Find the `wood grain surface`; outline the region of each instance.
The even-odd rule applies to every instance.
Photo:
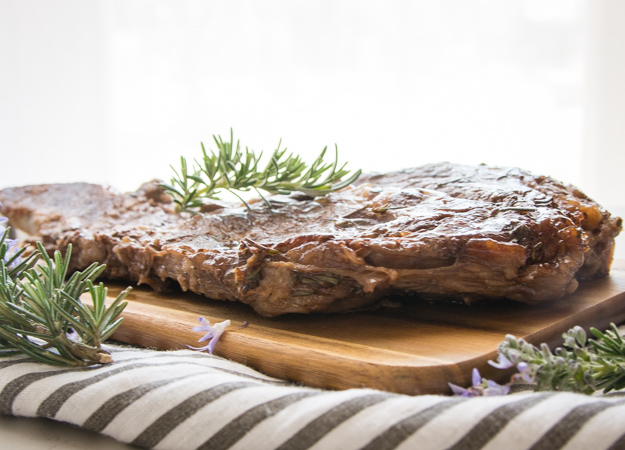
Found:
[[[123,314],[125,320],[112,339],[130,344],[161,349],[179,349],[196,344],[203,333],[191,331],[201,315],[212,323],[230,319],[232,324],[219,341],[215,354],[237,361],[272,376],[322,388],[341,389],[365,387],[407,394],[436,394],[449,392],[447,381],[464,386],[470,385],[471,368],[477,367],[484,376],[505,382],[509,374],[490,367],[487,360],[496,358],[497,345],[510,333],[536,344],[545,342],[552,346],[560,344],[562,333],[572,326],[606,328],[611,321],[618,324],[625,321],[625,261],[617,261],[613,266],[610,277],[581,285],[577,292],[560,300],[532,306],[507,301],[467,305],[456,303],[434,303],[417,300],[406,303],[400,308],[386,307],[371,311],[323,315],[287,315],[269,319],[261,317],[245,305],[234,302],[215,301],[189,293],[158,294],[146,288],[135,287],[128,297],[129,303]],[[113,297],[121,290],[121,286],[109,285],[109,295]],[[249,326],[238,328],[245,320]]]

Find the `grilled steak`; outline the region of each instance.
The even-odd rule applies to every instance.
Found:
[[[214,299],[242,301],[266,317],[286,313],[333,312],[365,307],[386,295],[413,293],[430,298],[461,299],[468,303],[481,298],[504,298],[530,303],[559,298],[576,290],[578,282],[607,276],[612,259],[614,240],[623,223],[573,187],[517,169],[456,165],[441,163],[391,173],[363,175],[357,183],[338,192],[317,198],[271,196],[272,210],[263,201],[253,203],[250,210],[240,205],[208,204],[200,214],[174,213],[172,200],[152,181],[133,193],[122,194],[98,185],[81,183],[19,187],[0,190],[1,212],[15,225],[43,242],[49,251],[73,245],[71,269],[81,269],[96,261],[107,264],[106,277],[150,284],[155,290],[164,290],[172,280],[183,288]]]

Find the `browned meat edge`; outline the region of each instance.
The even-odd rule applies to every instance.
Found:
[[[363,175],[353,187],[319,198],[272,196],[272,211],[262,202],[254,202],[250,211],[239,205],[209,204],[200,215],[174,214],[170,198],[160,190],[156,182],[147,183],[134,193],[121,194],[101,186],[83,183],[18,187],[0,190],[1,213],[10,218],[10,223],[44,242],[49,251],[73,245],[72,269],[80,269],[95,261],[107,264],[106,277],[148,284],[160,291],[173,281],[188,290],[221,300],[237,300],[248,304],[266,317],[285,313],[334,312],[364,307],[389,294],[414,294],[436,299],[461,299],[468,303],[480,298],[504,298],[530,303],[559,298],[576,290],[578,282],[606,276],[611,266],[615,238],[622,228],[622,219],[614,217],[574,187],[517,169],[440,163],[386,174]]]

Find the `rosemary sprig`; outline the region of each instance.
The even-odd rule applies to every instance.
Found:
[[[293,192],[300,192],[310,196],[320,196],[340,189],[354,182],[361,174],[360,170],[353,173],[345,169],[346,163],[338,167],[338,148],[335,148],[335,158],[333,163],[324,162],[327,146],[309,166],[299,156],[280,148],[281,140],[264,167],[261,168],[262,151],[258,156],[252,149],[242,149],[238,140],[235,143],[232,129],[229,141],[223,141],[221,137],[214,136],[217,152],[208,152],[202,142],[202,160],[196,161],[195,169],[190,171],[186,159],[182,157],[179,171],[172,167],[175,175],[169,184],[164,183],[160,185],[173,197],[177,211],[191,211],[203,205],[203,199],[216,199],[222,190],[233,194],[250,207],[238,193],[253,190],[271,207],[270,202],[262,195],[261,190],[273,194],[289,194]]]
[[[604,393],[625,388],[625,342],[617,327],[612,323],[608,331],[602,332],[595,328],[589,328],[595,339],[589,338],[583,328],[576,326],[563,334],[564,344],[552,351],[545,343],[537,347],[523,340],[510,335],[499,346],[499,363],[491,363],[494,367],[505,368],[516,366],[520,372],[514,376],[512,381],[524,381],[535,385],[535,390],[542,391],[550,390],[579,392],[589,394],[601,389]]]
[[[130,288],[122,292],[107,309],[104,301],[108,290],[101,283],[96,285],[94,281],[104,271],[105,266],[94,263],[82,272],[74,272],[68,279],[67,275],[71,252],[71,245],[69,245],[64,259],[58,251],[50,258],[41,244],[37,242],[37,249],[22,261],[24,250],[14,251],[15,243],[8,239],[8,229],[0,235],[0,356],[24,353],[38,361],[59,366],[82,366],[112,362],[110,354],[101,348],[101,343],[112,335],[123,319],[118,317],[126,305],[123,300]],[[91,296],[92,305],[87,306],[80,301],[80,296],[86,293]]]

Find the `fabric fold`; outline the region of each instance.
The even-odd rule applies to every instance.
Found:
[[[552,448],[591,448],[595,450],[617,448],[625,441],[625,420],[599,420],[611,414],[625,414],[625,398],[620,395],[592,396],[570,393],[520,393],[499,397],[464,398],[429,395],[415,397],[363,388],[338,391],[316,389],[269,377],[243,365],[216,356],[185,350],[167,352],[107,345],[115,360],[112,364],[82,368],[57,368],[37,363],[22,355],[0,360],[0,409],[3,414],[28,417],[43,417],[76,425],[142,448],[169,449],[332,449],[455,448],[460,449],[495,448],[504,443],[507,449]]]

